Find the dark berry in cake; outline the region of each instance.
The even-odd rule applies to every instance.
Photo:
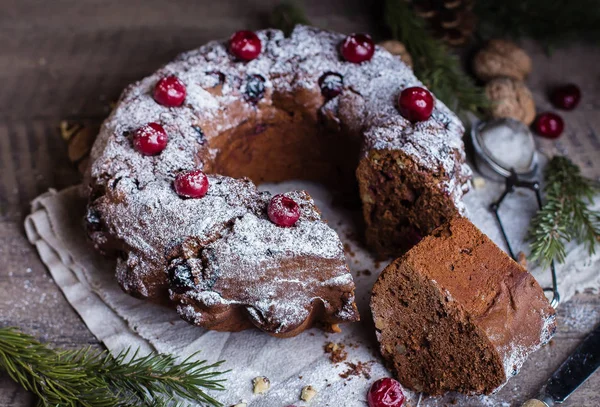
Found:
[[[412,122],[425,121],[431,116],[435,102],[433,97],[429,91],[421,87],[410,87],[403,90],[400,95],[398,101],[398,108],[402,116]]]
[[[262,49],[262,45],[258,36],[253,31],[241,30],[243,31],[238,31],[232,35],[229,41],[229,49],[231,53],[239,59],[245,61],[249,61],[258,57]]]
[[[170,75],[159,80],[156,85],[154,91],[154,97],[155,101],[162,105],[169,107],[177,107],[182,105],[186,96],[186,87],[176,76]]]
[[[185,198],[201,198],[205,196],[209,187],[209,182],[207,177],[204,172],[198,169],[182,172],[177,175],[174,184],[175,191],[178,195]]]
[[[539,114],[533,125],[535,132],[539,135],[546,138],[550,139],[554,139],[559,137],[562,133],[564,129],[564,122],[562,118],[558,115],[550,112]]]
[[[369,35],[365,34],[351,34],[345,38],[341,45],[341,52],[342,56],[346,61],[354,63],[359,63],[370,60],[373,57],[375,49],[375,44]]]
[[[271,200],[268,206],[268,215],[270,220],[277,225],[283,227],[291,227],[297,222],[300,216],[300,209],[298,204],[292,199],[284,195],[279,194],[274,196]]]
[[[335,73],[331,72],[327,72],[319,78],[319,85],[323,96],[328,99],[332,99],[341,93],[343,89],[343,79],[342,75]]]
[[[554,90],[551,96],[552,103],[558,108],[565,110],[572,110],[579,104],[581,97],[581,90],[577,85],[573,84],[567,84],[559,87]]]
[[[265,91],[265,79],[260,75],[255,74],[248,76],[244,94],[246,100],[256,105],[264,95]]]
[[[182,293],[195,287],[193,275],[190,267],[186,262],[176,261],[171,264],[168,269],[168,273],[170,288],[179,293]]]
[[[156,155],[162,152],[166,148],[168,141],[168,136],[162,125],[154,122],[145,125],[137,129],[133,133],[133,147],[139,152],[145,155]]]
[[[373,383],[368,392],[367,400],[369,407],[400,407],[403,405],[405,397],[399,382],[391,378],[382,378]]]
[[[99,213],[97,210],[90,208],[87,212],[85,218],[85,222],[88,233],[98,232],[102,229],[101,218]]]

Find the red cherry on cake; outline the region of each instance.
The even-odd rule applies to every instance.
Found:
[[[375,49],[375,44],[369,35],[365,34],[351,34],[345,38],[341,45],[341,52],[342,56],[346,61],[354,63],[359,63],[370,60],[373,57]]]
[[[166,148],[168,141],[168,136],[162,125],[154,122],[145,125],[135,130],[133,134],[133,145],[136,150],[142,154],[150,156],[159,154]]]
[[[373,383],[368,392],[367,400],[369,407],[400,407],[403,405],[405,398],[400,383],[394,379],[388,378],[382,378]]]
[[[533,125],[535,132],[539,135],[546,138],[553,139],[558,138],[562,133],[564,129],[564,122],[562,118],[558,115],[550,112],[539,114]]]
[[[283,227],[291,227],[297,222],[300,216],[300,207],[294,200],[284,195],[280,194],[272,197],[272,198],[268,206],[268,215],[270,220],[277,225]]]
[[[170,75],[159,80],[156,85],[154,91],[154,97],[155,101],[162,105],[169,107],[177,107],[182,105],[186,96],[186,89],[184,84],[174,75]]]
[[[241,30],[243,31],[238,31],[232,35],[229,41],[229,49],[232,54],[243,61],[249,61],[258,57],[262,49],[262,45],[258,36],[253,31]]]
[[[400,95],[398,101],[398,108],[402,116],[412,122],[424,121],[430,118],[435,104],[433,97],[429,91],[421,87],[410,87],[403,90]]]
[[[581,97],[581,92],[578,86],[574,84],[567,84],[559,87],[554,90],[551,96],[551,100],[554,105],[558,108],[565,110],[572,110],[579,104]]]
[[[209,187],[208,177],[199,169],[182,172],[177,175],[174,182],[174,187],[177,194],[182,197],[187,198],[201,198],[205,196]]]

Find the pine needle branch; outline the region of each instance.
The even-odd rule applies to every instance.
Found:
[[[589,207],[593,202],[594,195],[597,191],[591,181],[582,176],[579,168],[567,158],[556,156],[548,164],[545,170],[546,184],[545,188],[546,202],[531,222],[528,236],[532,254],[532,260],[538,260],[544,266],[548,266],[553,259],[560,263],[564,262],[566,255],[565,244],[573,239],[580,243],[584,243],[591,255],[595,252],[595,246],[600,236],[600,211],[592,211]]]
[[[586,41],[595,45],[600,44],[600,6],[597,0],[581,0],[573,1],[551,0],[478,0],[475,4],[475,12],[479,20],[479,30],[484,37],[498,36],[527,37],[543,42],[547,45],[553,45],[570,41]]]
[[[5,371],[10,378],[38,397],[38,406],[99,407],[131,407],[136,406],[159,407],[183,407],[187,405],[180,398],[192,400],[214,406],[222,406],[217,400],[207,394],[204,390],[223,390],[222,379],[217,378],[225,372],[214,371],[222,362],[209,364],[205,361],[193,361],[197,354],[192,355],[179,364],[174,356],[154,353],[140,357],[137,352],[125,351],[116,356],[89,348],[65,351],[56,351],[14,328],[0,328],[0,371]]]
[[[298,24],[309,25],[311,24],[302,8],[295,3],[290,1],[284,1],[274,8],[270,18],[270,23],[272,27],[282,30],[286,36],[290,35],[294,28]]]
[[[413,58],[415,74],[435,95],[452,109],[459,112],[471,111],[477,114],[481,109],[485,109],[489,104],[482,88],[476,86],[474,82],[463,70],[457,57],[449,52],[443,43],[435,39],[429,34],[424,20],[416,15],[407,1],[403,0],[385,0],[384,15],[385,21],[395,39],[403,43]]]

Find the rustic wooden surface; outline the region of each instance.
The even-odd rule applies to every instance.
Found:
[[[66,148],[57,130],[59,121],[63,119],[85,120],[98,125],[108,112],[110,101],[116,99],[121,89],[129,83],[150,73],[182,51],[193,48],[212,39],[224,37],[241,28],[255,29],[267,26],[265,17],[277,1],[256,0],[252,1],[236,0],[202,1],[118,0],[0,0],[0,155],[0,259],[3,264],[0,274],[0,326],[18,326],[44,340],[60,346],[71,347],[91,344],[100,346],[64,298],[24,236],[22,222],[28,212],[31,199],[50,188],[60,189],[78,182],[79,175],[66,159]],[[600,319],[600,297],[592,294],[581,294],[560,309],[561,328],[552,345],[528,362],[521,375],[510,383],[515,386],[526,386],[532,395],[548,375]],[[376,33],[379,28],[371,25],[369,1],[307,0],[305,4],[310,18],[317,25],[344,32],[365,31]],[[551,61],[560,61],[589,73],[590,81],[597,83],[597,69],[584,63],[590,50],[581,46],[557,51]],[[600,406],[600,375],[594,375],[564,406]],[[5,377],[0,375],[0,406],[30,406],[34,400]],[[544,86],[558,72],[536,48],[535,61],[546,67],[536,72],[534,86]],[[582,311],[591,312],[592,324],[576,323],[572,316]],[[600,90],[596,85],[594,95],[600,98]]]

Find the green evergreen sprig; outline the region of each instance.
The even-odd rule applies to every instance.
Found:
[[[427,29],[425,21],[414,13],[409,3],[405,0],[385,0],[384,9],[384,19],[393,37],[404,44],[413,59],[415,74],[436,96],[454,110],[463,113],[467,111],[478,113],[490,105],[482,88],[476,85],[472,79],[462,69],[459,59],[449,51],[442,42],[432,37]]]
[[[595,246],[600,236],[600,211],[592,211],[589,206],[593,203],[594,194],[598,191],[591,181],[581,175],[579,167],[565,157],[556,156],[548,164],[545,170],[545,202],[542,208],[531,221],[528,238],[529,238],[532,255],[532,260],[539,260],[543,266],[548,266],[553,259],[560,263],[564,262],[566,255],[565,243],[573,240],[585,244],[591,255],[595,252]]]
[[[282,30],[286,36],[291,34],[296,24],[310,25],[311,24],[302,8],[297,4],[291,1],[284,1],[274,8],[270,16],[270,23],[272,27]]]
[[[553,45],[573,40],[589,42],[596,45],[600,45],[600,5],[597,0],[580,0],[574,1],[552,0],[477,0],[474,10],[479,20],[479,31],[484,37],[499,36],[526,37],[534,39],[548,45]]]
[[[15,328],[0,328],[0,371],[6,372],[9,377],[38,398],[38,406],[101,407],[127,407],[131,406],[166,407],[184,407],[186,403],[176,400],[180,397],[213,406],[223,405],[203,390],[223,390],[223,380],[218,377],[226,372],[213,371],[223,363],[207,364],[205,360],[193,361],[196,353],[179,364],[174,356],[154,353],[140,357],[137,352],[125,351],[113,356],[107,352],[101,352],[88,347],[78,350],[57,351]]]

